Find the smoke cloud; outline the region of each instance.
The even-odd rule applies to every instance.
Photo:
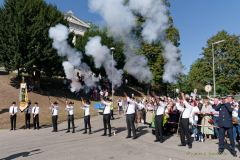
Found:
[[[97,81],[98,81],[92,73],[89,66],[87,66],[87,64],[81,62],[82,57],[82,53],[73,48],[68,44],[67,40],[69,33],[69,31],[67,27],[61,24],[59,24],[54,27],[49,28],[49,37],[54,40],[53,41],[52,47],[56,49],[59,56],[66,57],[68,61],[63,62],[63,66],[66,77],[72,81],[71,86],[71,92],[78,91],[83,87],[77,78],[76,74],[75,69],[80,69],[79,73],[84,77],[84,82],[86,85],[86,87],[94,87]]]
[[[125,0],[89,0],[89,5],[90,9],[94,12],[98,12],[103,18],[107,25],[108,31],[109,29],[109,34],[115,38],[116,40],[123,41],[125,45],[125,49],[124,53],[126,58],[126,63],[124,67],[125,70],[130,74],[135,77],[138,81],[143,82],[149,83],[152,79],[152,74],[148,65],[147,64],[148,62],[144,55],[136,55],[136,53],[139,47],[139,42],[133,34],[131,34],[132,30],[136,27],[136,18],[133,14],[130,8],[125,5],[124,4]],[[144,63],[139,63],[139,62],[143,62]],[[144,73],[146,74],[141,74]]]
[[[140,43],[138,40],[131,32],[136,26],[136,18],[133,13],[138,13],[144,17],[145,21],[142,25],[142,30],[141,35],[144,41],[148,43],[153,43],[161,41],[164,47],[164,52],[163,54],[165,61],[163,80],[172,83],[176,82],[177,75],[179,75],[182,71],[181,59],[181,55],[178,50],[171,42],[166,39],[166,29],[169,27],[168,8],[162,0],[129,0],[127,4],[124,0],[89,0],[89,6],[92,11],[97,12],[101,15],[106,23],[111,35],[116,39],[119,40],[119,38],[123,41],[125,45],[125,49],[126,63],[124,69],[130,74],[142,82],[150,82],[152,79],[152,74],[148,65],[148,61],[144,56],[136,54],[138,48]]]
[[[90,38],[86,46],[85,47],[86,55],[91,56],[94,58],[95,67],[99,69],[102,65],[103,66],[105,70],[109,80],[113,83],[113,86],[118,87],[121,85],[122,81],[122,76],[123,72],[122,70],[118,70],[115,66],[116,66],[116,64],[115,60],[112,60],[112,55],[111,57],[110,51],[108,47],[101,44],[101,37],[97,36]]]

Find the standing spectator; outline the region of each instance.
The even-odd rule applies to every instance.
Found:
[[[232,123],[233,121],[233,135],[235,143],[237,142],[237,134],[240,135],[240,131],[239,116],[240,116],[239,113],[240,111],[238,103],[234,103],[233,107],[234,105],[234,108],[232,114],[233,119]]]
[[[203,106],[201,110],[201,114],[203,114],[203,117],[201,122],[202,128],[201,126],[201,131],[203,134],[205,138],[207,138],[211,139],[214,133],[212,124],[208,122],[210,122],[212,118],[211,111],[212,111],[212,107],[207,99],[206,101],[205,99]]]
[[[197,127],[198,119],[198,115],[200,112],[196,102],[195,101],[192,103],[193,109],[192,107],[192,111],[190,115],[190,122],[192,125],[192,133],[193,133],[191,137],[196,137],[198,134],[198,127],[197,129],[198,125]]]

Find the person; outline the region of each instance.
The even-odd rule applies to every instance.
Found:
[[[29,99],[28,104],[28,105],[26,109],[25,110],[25,129],[28,129],[26,128],[30,129],[30,124],[31,114],[32,110],[31,112],[32,109],[31,102]]]
[[[18,107],[16,106],[16,102],[12,102],[12,104],[9,109],[10,116],[11,128],[10,130],[16,130],[16,121],[17,117]]]
[[[83,105],[82,109],[84,110],[84,121],[85,131],[82,133],[85,134],[87,133],[87,125],[89,129],[89,134],[92,134],[91,131],[90,115],[90,107],[89,109],[90,105],[90,101],[88,100],[87,99],[85,104],[84,101],[82,101]]]
[[[120,97],[118,100],[118,110],[119,116],[123,114],[123,101]]]
[[[208,122],[212,119],[211,110],[212,112],[212,106],[210,105],[208,100],[205,100],[203,106],[201,110],[201,113],[203,116],[201,123],[201,131],[204,136],[204,138],[208,138],[211,139],[214,134],[214,130],[212,124]]]
[[[232,105],[233,100],[232,96],[228,96],[224,101],[215,108],[216,111],[219,111],[219,131],[219,144],[218,153],[221,154],[224,152],[224,143],[225,133],[227,130],[228,138],[229,136],[231,146],[230,149],[231,154],[235,157],[237,156],[235,149],[235,144],[233,136],[233,130],[232,117],[232,113],[233,109],[231,105]]]
[[[106,136],[107,134],[107,126],[108,128],[109,133],[108,136],[111,137],[111,131],[110,116],[110,108],[112,104],[111,100],[109,98],[105,98],[100,102],[104,105],[103,116],[104,132],[105,133],[101,136]]]
[[[214,125],[213,123],[214,127],[214,137],[218,139],[219,137],[219,131],[218,124],[219,112],[214,109],[218,106],[219,102],[220,104],[219,98],[216,97],[212,103],[212,112],[211,112],[213,115],[213,119]]]
[[[191,137],[195,137],[193,138],[197,137],[198,133],[198,125],[197,127],[198,119],[198,115],[200,112],[199,107],[198,109],[197,102],[195,101],[193,102],[193,106],[190,116],[189,121],[192,126],[192,133]]]
[[[66,133],[69,133],[70,131],[70,123],[72,123],[72,133],[75,133],[74,117],[74,106],[73,105],[74,103],[70,101],[68,104],[68,101],[66,101],[66,105],[65,110],[66,110],[68,114],[68,119],[67,117],[68,121],[68,129]]]
[[[52,104],[51,104],[50,108],[52,115],[52,121],[53,131],[51,132],[57,132],[58,130],[58,125],[57,127],[58,123],[57,125],[58,117],[58,113],[59,107],[57,102],[56,101]]]
[[[177,109],[181,112],[179,125],[180,131],[180,136],[181,144],[178,146],[186,146],[186,143],[185,136],[187,139],[188,148],[191,149],[192,147],[192,142],[191,137],[189,131],[189,118],[193,107],[189,104],[190,102],[190,97],[186,95],[185,97],[184,93],[181,93],[182,103],[182,105],[180,105],[178,101],[178,103],[176,103],[177,107]]]
[[[153,142],[158,142],[163,143],[164,139],[163,138],[163,119],[164,113],[165,115],[168,111],[167,110],[167,105],[168,104],[164,103],[163,99],[159,99],[158,102],[155,112],[155,132],[156,140]]]
[[[233,124],[233,135],[235,143],[237,143],[237,134],[240,135],[240,131],[239,118],[240,115],[239,114],[240,111],[238,103],[235,102],[234,104],[234,108],[232,113],[233,121],[232,120]]]
[[[134,125],[136,113],[136,101],[135,103],[134,96],[132,99],[125,94],[128,104],[126,112],[126,119],[128,134],[126,138],[131,138],[131,130],[133,133],[133,139],[136,139],[137,138],[136,134],[135,123]]]
[[[39,129],[39,114],[40,108],[39,110],[38,102],[35,102],[35,104],[32,109],[33,120],[33,124],[34,130],[37,129]]]
[[[112,102],[110,109],[111,120],[112,120],[116,119],[114,117],[114,111],[113,113],[114,105],[113,107],[114,104]]]
[[[137,108],[136,113],[137,111],[136,116],[136,120],[135,118],[136,122],[135,120],[136,126],[136,130],[139,131],[138,124],[143,122],[143,113],[144,105],[140,99],[139,99],[136,104],[137,104]]]

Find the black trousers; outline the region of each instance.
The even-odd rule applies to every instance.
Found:
[[[189,130],[189,118],[181,118],[180,121],[180,127],[179,125],[180,129],[179,127],[180,131],[180,137],[181,143],[182,145],[186,145],[186,141],[185,138],[187,138],[187,143],[190,147],[192,144],[192,142]]]
[[[90,119],[90,115],[86,116],[84,116],[84,120],[85,132],[87,132],[87,126],[89,129],[89,133],[91,133],[91,126]]]
[[[110,114],[104,114],[103,117],[104,130],[104,134],[108,133],[107,132],[107,127],[109,131],[109,136],[111,133],[111,129],[110,118]]]
[[[34,116],[33,117],[33,125],[34,129],[39,129],[39,115],[38,114]]]
[[[155,132],[156,140],[161,141],[163,141],[163,115],[156,115],[155,118]]]
[[[15,129],[14,130],[17,128],[16,127],[16,121],[17,115],[15,114],[16,115],[12,115],[10,116],[11,126],[11,130]]]
[[[25,129],[29,128],[30,130],[30,124],[31,114],[26,113],[25,116]]]
[[[70,131],[70,123],[72,123],[72,128],[74,132],[75,130],[74,119],[74,115],[68,115],[68,131]]]
[[[228,136],[230,140],[231,148],[230,147],[231,151],[235,151],[235,144],[233,136],[233,127],[228,128],[224,127],[220,127],[219,130],[219,151],[224,151],[224,142],[225,132],[227,131]]]
[[[58,131],[57,124],[58,116],[56,115],[51,117],[53,118],[52,119],[53,131],[57,132]]]
[[[114,119],[114,115],[113,110],[110,110],[111,118],[112,119]]]
[[[136,131],[134,121],[135,123],[135,113],[133,114],[128,114],[127,113],[126,118],[127,127],[128,133],[129,138],[131,135],[131,130],[132,130],[134,138],[136,135]]]

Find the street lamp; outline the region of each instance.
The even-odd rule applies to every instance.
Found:
[[[213,43],[212,44],[212,54],[213,60],[212,58],[213,68],[213,86],[214,92],[213,90],[214,94],[213,92],[215,98],[216,94],[216,89],[215,74],[215,59],[213,58],[215,58],[214,54],[215,56],[214,51],[214,45],[224,42],[226,40],[219,40],[221,41],[217,41]]]
[[[112,76],[112,85],[111,83],[112,87],[111,85],[112,93],[112,106],[113,104],[113,86],[114,88],[113,83],[113,63],[114,61],[113,56],[115,49],[116,48],[112,47],[110,48],[112,55],[112,64],[111,68]]]

